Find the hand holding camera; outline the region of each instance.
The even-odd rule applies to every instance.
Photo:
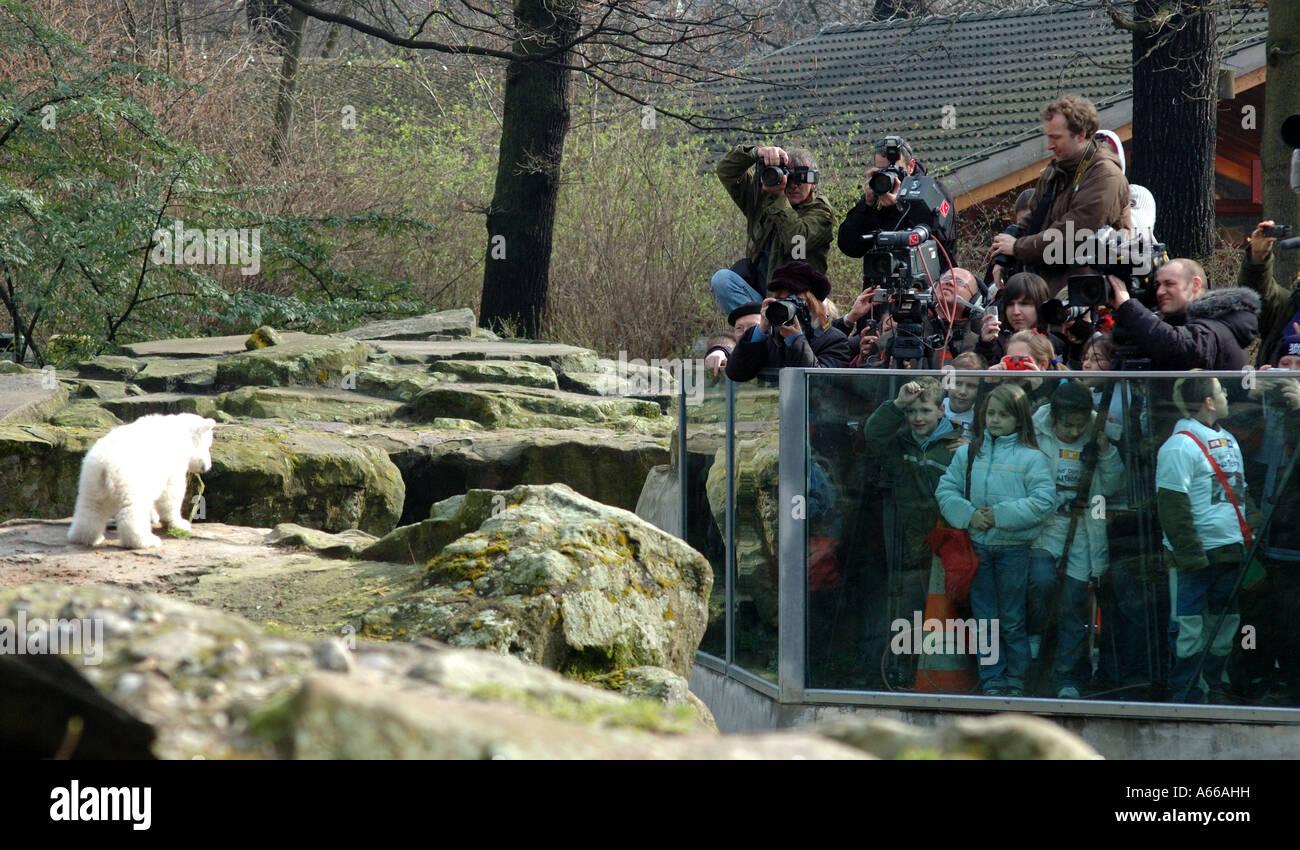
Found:
[[[1266,220],[1259,223],[1250,235],[1249,240],[1251,259],[1254,263],[1263,263],[1269,256],[1277,239],[1290,235],[1291,229],[1289,225],[1276,225],[1273,220]]]
[[[983,342],[990,343],[996,340],[1001,329],[997,307],[991,307],[986,312],[981,326],[980,337]]]
[[[864,196],[868,204],[874,204],[879,200],[881,206],[888,207],[897,206],[897,194],[901,186],[901,177],[906,175],[897,165],[892,165],[884,169],[876,168],[870,169],[864,188]]]
[[[870,312],[873,306],[876,287],[867,287],[857,297],[852,305],[844,317],[846,322],[851,325]]]
[[[1122,279],[1113,275],[1108,275],[1107,278],[1111,285],[1112,291],[1111,306],[1117,308],[1130,299],[1130,295],[1126,286]]]

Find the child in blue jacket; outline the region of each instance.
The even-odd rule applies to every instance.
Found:
[[[999,639],[991,654],[980,659],[981,688],[984,695],[1021,696],[1030,655],[1026,626],[1026,592],[1031,555],[1030,546],[1040,534],[1043,521],[1056,509],[1056,487],[1047,456],[1037,447],[1028,398],[1022,388],[1010,383],[997,386],[986,398],[978,416],[974,442],[958,449],[935,493],[944,518],[951,526],[969,530],[979,564],[969,593],[976,626],[990,628],[996,621]]]

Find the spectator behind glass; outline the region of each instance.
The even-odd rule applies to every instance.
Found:
[[[1095,516],[1088,508],[1074,509],[1074,502],[1083,478],[1088,446],[1087,435],[1095,417],[1090,393],[1080,382],[1066,382],[1055,388],[1049,405],[1040,409],[1033,417],[1038,444],[1048,458],[1057,487],[1057,512],[1047,519],[1033,548],[1028,587],[1027,617],[1032,657],[1040,657],[1037,649],[1055,620],[1056,642],[1054,657],[1049,661],[1056,697],[1078,699],[1093,674],[1087,654],[1089,626],[1088,607],[1089,584],[1106,573],[1109,561],[1106,518]],[[1124,470],[1117,448],[1102,433],[1097,440],[1097,460],[1086,503],[1095,504],[1094,497],[1113,498],[1125,487]],[[1057,566],[1064,553],[1073,511],[1078,517],[1064,576],[1058,579]],[[1050,610],[1059,593],[1059,609]]]
[[[1046,282],[1035,273],[1018,273],[1008,280],[996,304],[1000,314],[996,317],[987,313],[982,322],[979,340],[973,349],[990,363],[996,363],[1006,354],[1005,344],[1010,335],[1018,331],[1035,329],[1045,334],[1058,354],[1065,351],[1065,342],[1055,335],[1047,333],[1047,329],[1040,316],[1040,310],[1043,304],[1051,298]]]
[[[955,528],[968,528],[979,563],[970,591],[971,610],[977,621],[999,623],[999,639],[995,654],[980,658],[979,671],[984,695],[1022,696],[1030,657],[1025,620],[1025,603],[1030,561],[1030,544],[1038,538],[1043,520],[1056,509],[1056,487],[1046,455],[1037,446],[1027,396],[1017,385],[1002,384],[990,391],[977,418],[975,441],[959,448],[937,487],[936,496],[944,519]]]
[[[957,374],[944,381],[948,388],[943,403],[944,416],[964,437],[972,436],[975,416],[975,408],[981,384],[981,378]],[[973,352],[966,352],[955,358],[950,365],[956,372],[985,370],[988,366],[981,357]]]

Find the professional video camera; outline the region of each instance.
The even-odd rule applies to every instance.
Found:
[[[1112,275],[1126,281],[1130,295],[1148,307],[1153,307],[1155,302],[1154,274],[1168,259],[1165,245],[1154,241],[1141,232],[1130,238],[1110,227],[1102,227],[1093,239],[1085,243],[1076,254],[1079,264],[1093,267],[1095,273],[1071,275],[1067,278],[1067,301],[1052,300],[1043,305],[1043,316],[1049,323],[1058,324],[1105,305],[1110,300],[1111,288],[1106,276]]]

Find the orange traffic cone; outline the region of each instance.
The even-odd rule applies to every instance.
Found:
[[[976,690],[979,681],[974,668],[976,660],[972,647],[967,646],[967,653],[919,653],[914,689],[920,692],[951,693],[970,693]],[[948,624],[957,621],[957,612],[945,592],[945,575],[941,560],[937,556],[932,559],[932,564],[925,611],[925,620],[935,619],[944,624],[944,647],[954,647],[969,643],[965,638],[959,643],[953,629],[949,629]]]

